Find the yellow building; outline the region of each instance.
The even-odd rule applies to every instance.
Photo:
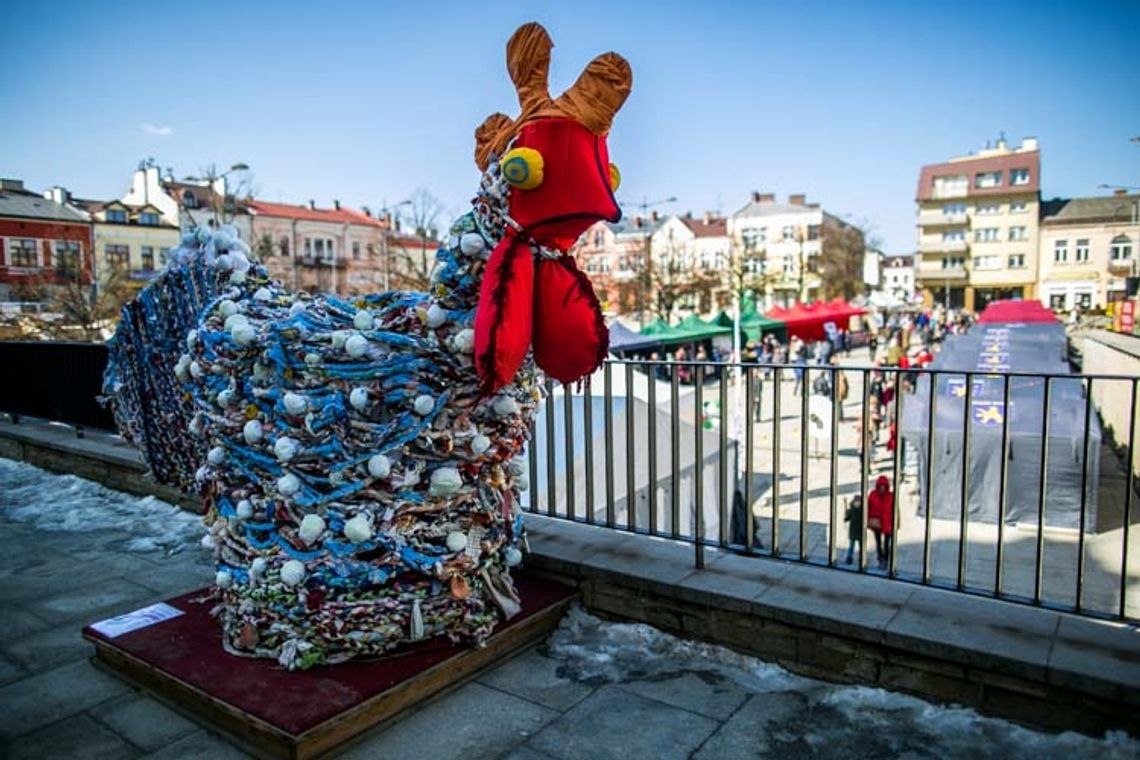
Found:
[[[1039,276],[1039,298],[1043,304],[1055,309],[1099,309],[1126,296],[1126,278],[1138,274],[1137,258],[1140,253],[1140,195],[1130,195],[1121,191],[1111,196],[1052,200],[1042,204]]]
[[[180,238],[179,228],[163,218],[159,208],[149,204],[133,206],[117,200],[105,202],[75,199],[72,203],[90,214],[94,228],[95,280],[103,286],[118,272],[132,288],[141,288],[165,265],[170,248],[178,246]]]
[[[953,308],[981,311],[989,301],[1014,298],[1033,298],[1036,294],[1038,254],[1040,154],[1036,138],[1025,138],[1019,148],[1009,148],[1003,139],[978,153],[922,167],[916,198],[918,207],[918,252],[915,259],[915,282],[927,304],[937,302]]]

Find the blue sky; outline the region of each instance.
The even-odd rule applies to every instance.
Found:
[[[661,211],[735,211],[753,190],[806,194],[829,210],[867,223],[889,253],[909,252],[914,246],[914,196],[919,166],[980,148],[1003,131],[1012,142],[1031,135],[1042,140],[1044,196],[1100,195],[1099,183],[1140,185],[1140,112],[1140,4],[1133,2],[864,2],[860,3],[594,2],[340,2],[38,3],[18,0],[0,9],[0,27],[5,29],[5,67],[0,86],[0,176],[22,178],[36,190],[58,183],[85,197],[117,197],[140,159],[151,156],[183,177],[209,164],[249,163],[260,195],[267,200],[379,206],[397,202],[422,186],[442,199],[449,214],[463,210],[475,188],[472,130],[491,112],[518,109],[503,63],[504,42],[518,23],[537,18],[556,40],[550,87],[555,94],[570,84],[593,55],[613,48],[629,58],[634,70],[634,92],[616,120],[609,147],[624,176],[619,198],[629,203],[678,196]]]

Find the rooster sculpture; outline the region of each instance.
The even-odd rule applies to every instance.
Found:
[[[523,534],[518,495],[529,486],[521,457],[546,376],[571,384],[597,368],[607,352],[608,334],[592,287],[565,251],[591,223],[621,218],[613,193],[620,177],[608,157],[606,135],[631,86],[630,67],[620,56],[609,52],[591,61],[574,85],[555,100],[546,88],[552,41],[540,24],[519,27],[507,44],[507,65],[521,104],[517,119],[494,113],[476,131],[475,160],[483,175],[471,210],[455,221],[437,253],[430,293],[388,292],[347,300],[289,292],[250,259],[249,247],[230,230],[190,232],[160,277],[125,308],[112,348],[104,389],[124,435],[138,445],[159,480],[201,493],[216,567],[215,592],[225,648],[236,655],[274,658],[290,670],[378,654],[403,643],[436,637],[479,642],[520,609],[509,570],[521,561]]]

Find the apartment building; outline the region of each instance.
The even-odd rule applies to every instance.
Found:
[[[88,217],[78,209],[26,189],[22,181],[15,179],[0,179],[0,302],[43,302],[51,287],[70,282],[91,283],[93,274],[92,245],[92,226]]]
[[[96,280],[100,287],[105,287],[113,278],[121,280],[134,289],[141,289],[165,266],[170,249],[176,247],[180,240],[179,226],[163,216],[160,209],[151,204],[131,205],[120,200],[102,201],[72,198],[65,189],[56,187],[47,192],[58,202],[68,203],[86,212],[92,222]]]
[[[1140,274],[1138,263],[1140,235],[1140,195],[1119,191],[1112,196],[1059,199],[1043,202],[1040,227],[1039,298],[1043,304],[1057,310],[1102,308],[1108,303],[1124,300],[1127,290],[1127,278]]]
[[[651,237],[669,220],[654,211],[648,216],[625,216],[619,223],[597,222],[585,231],[571,249],[578,265],[591,280],[604,312],[611,315],[632,313],[647,304],[647,295],[643,292],[647,284],[639,274],[645,271],[647,254],[652,247]]]
[[[915,291],[914,264],[915,257],[904,255],[883,257],[882,265],[881,290],[905,302],[909,302],[913,296]]]
[[[917,192],[918,252],[915,265],[915,280],[926,304],[939,302],[952,308],[980,311],[989,301],[1014,298],[1032,298],[1036,295],[1040,174],[1040,152],[1036,138],[1025,138],[1019,147],[1011,149],[1003,138],[979,152],[921,168]]]

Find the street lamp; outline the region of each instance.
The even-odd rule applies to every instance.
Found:
[[[225,181],[233,172],[249,171],[250,167],[244,162],[236,162],[227,170],[219,175],[211,164],[204,177],[189,176],[184,179],[190,182],[204,182],[209,186],[211,193],[211,204],[215,226],[225,221],[225,205],[229,196]],[[219,220],[219,205],[214,185],[220,180],[222,181],[221,192],[221,206],[222,218]]]

